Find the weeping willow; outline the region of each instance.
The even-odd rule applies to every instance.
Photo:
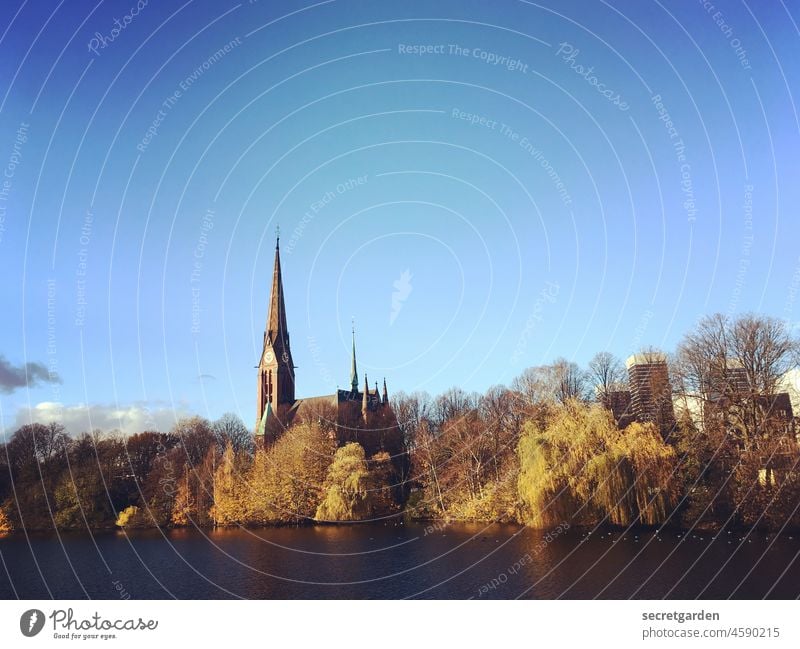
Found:
[[[670,478],[675,464],[675,452],[662,440],[654,425],[635,423],[620,431],[607,411],[598,406],[570,403],[556,411],[547,423],[527,423],[518,446],[520,469],[518,488],[525,522],[536,527],[549,527],[565,522],[572,524],[592,524],[605,520],[613,524],[626,525],[633,523],[656,524],[664,520],[673,505],[674,495]]]
[[[349,443],[337,450],[329,469],[324,488],[324,497],[316,512],[316,519],[323,521],[345,521],[358,520],[366,513],[369,473],[364,450],[359,443]]]

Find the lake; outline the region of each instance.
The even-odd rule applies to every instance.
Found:
[[[139,531],[115,532],[13,535],[0,539],[0,598],[244,598],[265,599],[376,598],[575,599],[598,598],[796,598],[800,593],[800,534],[781,535],[664,531],[595,531],[575,529],[548,532],[509,525],[372,523],[353,525],[263,529]]]

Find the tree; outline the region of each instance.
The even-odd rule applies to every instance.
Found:
[[[577,364],[562,358],[555,361],[550,370],[552,376],[551,380],[556,399],[559,403],[564,404],[572,400],[584,401],[588,401],[589,397],[589,387],[587,383],[587,375]]]
[[[230,442],[234,453],[244,452],[252,455],[254,448],[254,440],[252,432],[245,426],[240,417],[232,413],[225,413],[217,420],[212,424],[212,430],[216,438],[218,448],[222,453]]]
[[[188,465],[184,467],[184,477],[178,482],[170,517],[170,521],[171,525],[179,527],[189,526],[193,521],[196,515],[196,501],[190,478],[190,473]]]
[[[0,537],[13,531],[13,526],[11,522],[5,513],[4,509],[0,506]]]
[[[243,476],[241,458],[237,458],[232,441],[228,440],[219,465],[215,471],[213,493],[214,501],[211,512],[211,517],[215,525],[227,526],[246,522],[244,502],[244,496],[247,486]]]
[[[548,527],[567,522],[571,524],[596,524],[604,520],[617,525],[627,525],[638,522],[649,524],[662,522],[674,503],[677,487],[670,478],[674,471],[675,453],[671,446],[665,444],[654,425],[636,423],[621,432],[608,411],[597,405],[588,406],[574,400],[557,409],[551,421],[543,427],[527,422],[518,449],[520,465],[518,484],[524,522],[537,527]]]
[[[209,422],[203,418],[195,416],[179,420],[170,432],[179,439],[187,460],[193,467],[202,462],[210,448],[215,445],[216,439]]]
[[[589,364],[588,379],[594,384],[597,400],[608,408],[610,393],[619,389],[624,377],[624,373],[622,364],[618,358],[609,352],[599,352],[590,360]]]
[[[589,397],[589,388],[587,380],[587,375],[578,365],[563,358],[559,358],[550,365],[528,368],[518,377],[514,379],[512,386],[527,402],[531,406],[556,403],[563,404],[571,400],[587,401]]]
[[[692,412],[701,427],[721,426],[727,433],[735,437],[742,450],[748,451],[756,438],[763,434],[792,434],[787,417],[776,418],[776,399],[778,386],[784,375],[797,360],[798,342],[790,337],[783,323],[773,318],[745,315],[732,320],[726,316],[718,314],[701,319],[694,331],[688,333],[678,346],[675,366],[678,392],[686,410]]]
[[[324,486],[324,497],[317,510],[315,518],[320,521],[345,521],[360,520],[370,515],[370,508],[368,486],[369,472],[363,447],[357,443],[349,443],[337,450],[333,460],[328,470]]]
[[[411,506],[416,514],[424,516],[432,510],[439,515],[446,515],[446,509],[439,477],[439,466],[444,460],[441,449],[432,431],[428,421],[423,419],[420,423],[411,457],[412,477],[423,486],[422,502],[417,497]],[[430,502],[436,503],[434,507],[428,506]],[[432,494],[430,497],[426,497],[425,492]]]
[[[336,449],[335,440],[324,427],[318,424],[305,422],[289,427],[268,450],[257,449],[244,497],[245,515],[249,523],[257,524],[305,522],[313,518],[322,499],[322,486]]]

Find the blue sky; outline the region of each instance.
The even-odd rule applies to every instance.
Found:
[[[792,4],[613,2],[244,2],[122,2],[73,5],[11,0],[0,18],[0,160],[7,183],[0,203],[0,270],[3,280],[0,355],[11,370],[36,362],[58,373],[61,382],[34,381],[0,392],[0,420],[7,431],[29,418],[63,417],[73,429],[89,426],[82,404],[93,405],[92,426],[168,426],[173,417],[190,412],[212,417],[231,410],[250,422],[278,223],[298,396],[325,393],[348,383],[350,324],[355,317],[360,370],[394,390],[438,392],[453,385],[479,391],[562,355],[583,364],[600,349],[624,356],[648,344],[670,349],[704,313],[756,311],[798,322],[798,233],[798,27],[800,11]]]

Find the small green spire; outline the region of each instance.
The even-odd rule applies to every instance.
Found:
[[[356,358],[355,340],[354,327],[354,321],[353,319],[352,330],[352,348],[351,371],[351,375],[350,379],[351,387],[353,392],[358,392],[358,378]]]
[[[267,421],[270,419],[273,413],[272,412],[271,402],[268,401],[260,422],[256,431],[256,436],[263,437],[265,434]]]

